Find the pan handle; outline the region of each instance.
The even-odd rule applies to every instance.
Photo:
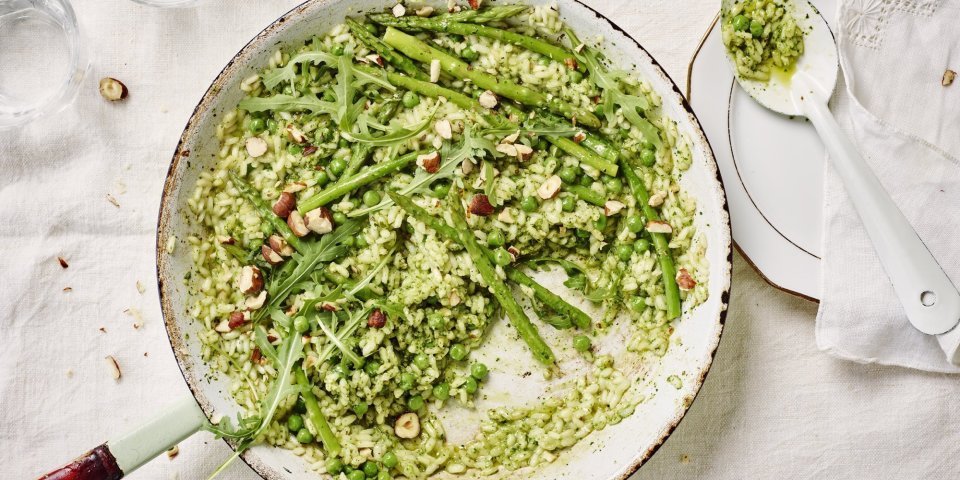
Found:
[[[186,398],[169,408],[165,412],[139,428],[115,440],[109,441],[80,456],[64,466],[40,477],[39,480],[117,480],[130,473],[199,430],[204,424],[206,417],[193,398]]]

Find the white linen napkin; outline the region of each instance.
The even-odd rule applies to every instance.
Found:
[[[839,83],[831,110],[954,284],[960,286],[960,163],[960,79],[950,86],[941,85],[946,69],[960,71],[960,31],[955,24],[960,15],[960,3],[940,0],[846,0],[839,4],[839,54],[845,80]],[[937,338],[920,333],[910,325],[841,182],[829,164],[826,168],[822,282],[822,298],[817,318],[816,336],[819,348],[835,356],[859,362],[895,365],[930,371],[960,373],[960,368],[947,362],[945,351],[960,345],[960,327],[941,339],[942,350]]]

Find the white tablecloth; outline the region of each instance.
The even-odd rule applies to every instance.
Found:
[[[0,136],[0,331],[4,336],[0,370],[0,478],[31,478],[138,424],[188,392],[166,341],[153,280],[154,225],[161,186],[178,135],[203,91],[231,56],[265,25],[296,4],[296,0],[241,2],[221,0],[193,10],[158,11],[123,0],[76,0],[75,7],[95,61],[76,104],[62,114]],[[642,478],[957,478],[953,457],[960,453],[960,414],[955,407],[960,388],[956,377],[844,362],[816,350],[813,327],[816,306],[769,288],[738,256],[726,331],[709,377],[686,419],[637,477]],[[635,36],[680,83],[685,80],[687,61],[718,6],[713,0],[588,1]],[[177,458],[160,457],[131,476],[140,479],[203,479],[229,452],[225,444],[204,433],[182,442]],[[125,103],[108,104],[96,93],[96,81],[107,74],[122,79],[131,90]],[[124,371],[120,383],[111,379],[103,358],[114,354]],[[253,480],[258,477],[240,462],[224,478]],[[142,312],[143,327],[133,327],[135,312]],[[56,257],[64,256],[70,268],[62,269]],[[110,193],[120,206],[106,200]]]

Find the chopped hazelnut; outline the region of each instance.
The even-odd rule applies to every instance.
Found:
[[[267,291],[262,291],[255,297],[248,297],[245,301],[245,307],[249,310],[256,310],[262,307],[265,303],[267,295]]]
[[[266,262],[273,266],[281,264],[284,260],[282,256],[276,251],[267,245],[261,245],[261,252],[262,256]]]
[[[271,249],[283,257],[287,257],[291,256],[294,252],[294,250],[284,238],[278,235],[271,235],[268,240],[268,244]]]
[[[572,138],[574,142],[579,144],[580,143],[586,138],[586,134],[582,131],[577,131]]]
[[[325,234],[331,232],[333,229],[333,220],[331,212],[326,207],[320,207],[306,213],[304,217],[305,224],[308,229],[319,234]]]
[[[251,137],[246,140],[245,145],[246,150],[248,154],[251,158],[257,158],[262,156],[266,153],[268,149],[268,145],[266,141],[259,137]]]
[[[296,207],[296,199],[292,193],[284,191],[280,195],[277,201],[273,205],[272,210],[278,217],[286,219],[289,215]]]
[[[262,290],[264,282],[262,273],[258,267],[250,265],[242,267],[238,281],[238,286],[242,293],[247,294],[256,294]]]
[[[416,163],[428,173],[435,173],[439,170],[440,164],[440,154],[436,151],[432,151],[432,152],[418,156]]]
[[[104,77],[99,82],[99,92],[104,98],[110,101],[118,101],[124,99],[128,96],[128,89],[123,83],[116,79],[111,77]]]
[[[384,313],[379,309],[373,309],[370,314],[367,321],[367,326],[371,328],[381,328],[385,325],[386,321],[386,317]]]
[[[438,120],[434,125],[435,130],[440,137],[447,140],[452,139],[452,128],[450,123],[447,119]]]
[[[496,107],[498,103],[498,99],[495,93],[489,90],[485,90],[479,97],[478,100],[481,106],[488,109],[492,109]]]
[[[661,233],[668,234],[672,233],[672,228],[670,224],[664,221],[656,220],[651,220],[647,222],[646,227],[647,231],[651,233]]]
[[[493,213],[494,209],[486,194],[477,194],[471,199],[468,210],[472,214],[480,216],[488,216]]]
[[[605,216],[611,216],[616,214],[620,212],[624,207],[625,209],[625,204],[619,201],[613,200],[609,200],[604,203],[604,210]]]
[[[406,9],[402,3],[398,3],[392,8],[392,12],[395,17],[403,17],[406,13]]]
[[[441,70],[441,64],[439,59],[433,59],[430,64],[430,83],[436,83],[439,81]]]
[[[538,188],[537,192],[541,199],[545,200],[554,198],[559,192],[562,181],[560,177],[556,175],[552,175]]]
[[[308,234],[310,231],[305,224],[303,216],[297,211],[293,209],[287,218],[287,223],[293,233],[298,237],[302,237]]]
[[[696,285],[697,283],[685,268],[681,268],[676,276],[676,280],[678,285],[681,290],[686,291],[692,290]]]
[[[420,424],[418,415],[412,412],[408,412],[398,417],[395,424],[395,434],[399,437],[405,439],[411,439],[417,437],[420,432]]]

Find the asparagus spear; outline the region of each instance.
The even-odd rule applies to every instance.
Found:
[[[513,296],[506,285],[499,277],[490,259],[485,255],[472,230],[466,222],[465,213],[459,197],[460,192],[452,189],[449,198],[452,208],[452,216],[453,226],[459,233],[460,240],[466,249],[485,283],[507,315],[511,323],[528,346],[536,359],[547,366],[554,364],[555,358],[553,352],[543,339],[522,308]]]
[[[591,322],[590,317],[578,308],[570,304],[554,293],[541,285],[519,269],[508,266],[504,268],[508,279],[515,283],[530,287],[534,292],[535,298],[558,313],[567,317],[580,329],[589,329]],[[451,241],[462,244],[458,231],[417,205],[409,198],[391,191],[387,195],[409,215],[424,223],[443,237]],[[492,261],[493,253],[488,249],[480,246],[487,258]]]
[[[407,57],[401,54],[364,28],[364,26],[355,20],[347,18],[346,23],[350,30],[357,39],[371,50],[380,55],[383,59],[411,77],[422,80],[427,80],[429,77],[421,70],[417,66],[414,62]]]
[[[580,199],[597,206],[604,206],[606,199],[604,196],[588,187],[580,185],[564,185],[563,189],[575,195]]]
[[[605,139],[595,134],[588,131],[584,131],[584,139],[578,144],[611,161],[616,162],[619,154],[616,148]],[[551,123],[558,124],[565,122],[562,118],[549,112],[542,112],[539,116],[547,121]]]
[[[370,151],[370,146],[366,144],[355,144],[350,160],[340,177],[341,181],[344,181],[352,177],[359,169],[364,162],[365,162]]]
[[[485,23],[510,18],[520,14],[527,10],[529,6],[517,4],[518,5],[499,5],[477,10],[470,9],[466,9],[459,12],[441,14],[430,18],[440,21],[456,22]]]
[[[358,188],[378,180],[403,168],[416,159],[420,152],[411,152],[398,158],[380,163],[363,172],[338,182],[326,188],[304,201],[299,203],[298,210],[303,213],[328,204],[334,200],[341,197]]]
[[[575,118],[580,123],[595,128],[600,126],[600,121],[593,113],[576,107],[555,97],[549,98],[542,92],[501,79],[471,67],[459,59],[435,48],[418,39],[389,26],[384,37],[384,42],[410,57],[424,63],[430,63],[435,59],[439,61],[441,69],[456,77],[468,79],[478,86],[530,106],[549,109],[568,118]]]
[[[410,31],[426,30],[464,35],[480,35],[523,47],[529,50],[546,56],[555,61],[570,65],[577,65],[576,57],[570,52],[563,48],[539,39],[498,28],[470,23],[460,23],[438,18],[427,18],[412,16],[398,17],[388,14],[375,14],[368,17],[375,22],[387,26]]]
[[[308,420],[312,423],[325,448],[328,455],[335,456],[339,454],[341,450],[341,446],[338,440],[332,431],[321,410],[317,399],[312,390],[312,386],[302,367],[296,367],[295,376],[300,389],[300,395],[303,400],[306,407]]]
[[[387,71],[382,71],[386,76],[387,80],[394,85],[432,98],[443,97],[464,109],[476,108],[480,108],[479,103],[471,97],[430,82],[416,79],[393,72]],[[368,73],[378,72],[371,67],[355,65],[354,69]]]
[[[273,227],[287,242],[291,246],[299,252],[303,252],[302,245],[299,238],[290,229],[286,222],[274,213],[272,209],[252,188],[252,187],[238,176],[231,174],[231,180],[243,196],[249,200],[255,207],[262,220],[268,221]]]
[[[679,288],[676,282],[676,268],[669,247],[669,241],[666,234],[660,233],[651,233],[652,240],[659,259],[664,286],[667,306],[667,318],[673,320],[681,315],[681,305]],[[624,175],[647,220],[660,220],[659,215],[655,209],[649,206],[649,194],[642,180],[626,161],[622,157],[620,161]]]

